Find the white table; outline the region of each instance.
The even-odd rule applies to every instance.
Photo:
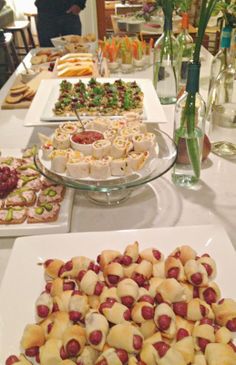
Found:
[[[227,232],[236,248],[236,191],[235,187],[236,175],[236,167],[235,162],[210,154],[208,160],[204,163],[201,176],[201,183],[199,187],[189,190],[175,186],[171,181],[171,172],[147,185],[134,193],[126,203],[116,207],[103,207],[90,203],[80,192],[76,193],[72,215],[71,228],[72,232],[133,229],[181,225],[222,224]],[[0,110],[0,148],[22,148],[37,143],[37,132],[50,133],[50,127],[28,128],[22,126],[27,110]],[[14,238],[0,238],[0,280],[1,280],[14,242]],[[205,98],[207,94],[208,79],[212,57],[204,48],[202,53],[201,92]],[[174,105],[164,107],[169,123],[161,125],[161,129],[172,135],[173,126]],[[2,101],[18,73],[22,71],[22,65],[20,65],[15,74],[9,79],[0,92],[0,100]],[[152,68],[133,74],[134,78],[152,77]],[[224,251],[224,242],[222,242],[222,255]]]

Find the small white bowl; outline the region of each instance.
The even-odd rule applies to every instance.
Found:
[[[81,133],[82,134],[84,132],[80,132],[70,136],[70,141],[72,149],[75,150],[79,151],[85,155],[85,156],[93,154],[92,153],[92,144],[95,141],[92,141],[92,143],[88,143],[83,144],[73,141],[73,139],[76,135]],[[95,132],[101,135],[102,137],[98,139],[102,139],[104,138],[102,133],[98,131],[94,130],[86,130],[85,133],[90,132]]]
[[[29,69],[27,74],[26,70],[21,72],[20,77],[21,75],[21,79],[23,83],[26,83],[32,80],[32,79],[39,73],[31,69]]]

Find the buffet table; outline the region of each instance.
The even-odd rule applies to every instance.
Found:
[[[125,203],[115,207],[104,207],[90,203],[82,193],[76,190],[71,221],[70,232],[101,231],[121,230],[172,226],[182,226],[212,224],[220,224],[224,227],[236,248],[235,210],[236,204],[235,180],[236,176],[235,160],[226,160],[211,153],[203,165],[200,185],[190,190],[175,186],[171,180],[171,172],[133,192],[131,196]],[[22,126],[27,112],[27,109],[17,110],[0,110],[0,148],[23,148],[38,143],[37,132],[49,134],[51,130],[50,127],[31,128]],[[202,53],[201,88],[201,93],[206,99],[208,84],[208,78],[212,56],[203,48]],[[14,242],[14,238],[0,238],[0,280],[1,280]],[[163,106],[169,123],[160,124],[160,129],[172,136],[173,126],[174,105]],[[24,69],[21,64],[15,72],[0,91],[0,101],[4,100],[17,75]],[[118,74],[114,77],[152,78],[152,67],[146,70],[125,75]],[[225,249],[222,245],[222,254]]]

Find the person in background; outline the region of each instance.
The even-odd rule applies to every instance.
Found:
[[[52,47],[51,38],[55,37],[72,34],[81,35],[81,23],[79,15],[80,11],[84,9],[86,4],[86,0],[36,0],[35,4],[38,10],[37,26],[39,41],[41,47]]]

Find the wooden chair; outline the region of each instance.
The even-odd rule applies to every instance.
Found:
[[[18,21],[15,21],[12,23],[4,27],[4,31],[13,33],[13,37],[17,35],[17,32],[21,37],[21,39],[23,43],[23,47],[19,46],[15,47],[18,51],[18,55],[24,55],[28,53],[31,48],[35,48],[35,43],[32,34],[30,26],[30,22],[27,20],[22,20]],[[26,31],[28,33],[29,43],[26,36],[26,35]],[[24,53],[19,52],[22,48],[24,49]]]
[[[5,62],[1,65],[5,67],[5,68],[8,75],[12,74],[15,70],[16,68],[19,64],[19,60],[15,47],[12,33],[6,33],[5,32],[0,34],[0,49],[2,49],[4,53]]]

